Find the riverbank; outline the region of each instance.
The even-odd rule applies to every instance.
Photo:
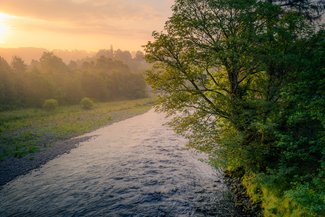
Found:
[[[0,193],[0,212],[2,217],[17,216],[146,216],[181,216],[212,217],[216,216],[229,217],[238,217],[228,190],[223,181],[222,174],[204,161],[206,155],[187,150],[186,146],[187,140],[173,131],[170,127],[164,124],[168,121],[163,113],[157,113],[152,109],[145,113],[83,135],[93,137],[68,154],[62,155],[45,164],[40,168],[16,179],[1,188]]]
[[[144,113],[150,109],[154,99],[141,99],[97,104],[93,110],[84,110],[79,106],[67,106],[61,107],[52,112],[47,112],[40,109],[27,109],[0,113],[0,187],[18,176],[25,174],[53,159],[59,155],[66,153],[77,146],[81,142],[86,140],[90,137],[76,137],[78,136],[110,124]]]
[[[232,195],[232,198],[234,202],[238,212],[242,217],[262,217],[263,215],[262,209],[260,203],[254,203],[247,193],[247,189],[245,187],[242,183],[244,174],[244,171],[241,169],[231,171],[227,170],[224,173],[224,179],[226,184]]]

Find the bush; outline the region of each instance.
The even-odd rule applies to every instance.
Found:
[[[92,109],[94,107],[94,103],[90,98],[86,97],[84,97],[80,102],[81,105],[83,109]]]
[[[43,109],[48,110],[46,111],[51,111],[55,110],[58,106],[58,101],[55,99],[48,99],[44,101],[43,105]]]

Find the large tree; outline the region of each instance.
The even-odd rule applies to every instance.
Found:
[[[320,111],[323,98],[304,104],[307,100],[302,100],[299,96],[304,94],[310,97],[313,93],[306,91],[294,91],[293,87],[297,88],[314,84],[314,88],[322,92],[321,82],[315,82],[324,71],[324,65],[321,57],[323,52],[322,41],[322,28],[313,21],[322,9],[323,5],[317,7],[315,1],[275,1],[237,0],[177,0],[173,7],[173,14],[165,24],[165,31],[153,33],[154,40],[146,45],[146,59],[154,64],[154,69],[148,73],[148,81],[157,92],[160,104],[159,109],[175,116],[172,124],[178,132],[187,136],[192,146],[216,155],[219,163],[229,169],[243,168],[246,174],[264,174],[260,177],[273,177],[273,185],[279,188],[282,197],[293,189],[319,179],[324,160],[323,154],[314,154],[324,151],[319,141],[323,141],[324,116],[316,116]],[[312,105],[316,111],[303,115],[305,122],[296,117],[305,108]],[[295,200],[302,205],[309,208],[311,212],[321,212],[325,207],[311,208],[310,204]],[[310,134],[302,128],[301,123],[312,123],[310,127],[315,133]],[[302,165],[313,165],[309,171],[298,171]],[[315,204],[319,204],[323,197],[320,193],[314,200]],[[303,76],[311,82],[306,84],[302,81]],[[307,189],[319,190],[319,185]],[[294,103],[300,103],[300,108],[295,107]],[[297,143],[293,142],[294,138],[300,141]],[[305,151],[305,155],[296,154]],[[284,131],[290,129],[290,134]],[[293,185],[298,182],[302,185]],[[298,134],[304,132],[303,136]],[[305,177],[315,177],[310,179]]]

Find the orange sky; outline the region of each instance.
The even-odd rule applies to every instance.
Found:
[[[0,0],[0,47],[35,47],[51,49],[74,49],[94,51],[99,49],[108,48],[112,45],[116,48],[127,50],[138,50],[151,39],[151,34],[153,30],[162,30],[164,23],[171,14],[171,6],[174,0]]]

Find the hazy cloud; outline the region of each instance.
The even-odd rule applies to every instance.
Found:
[[[40,30],[58,32],[73,34],[97,34],[124,37],[129,37],[144,38],[148,38],[153,30],[161,30],[165,21],[170,14],[170,7],[173,1],[171,0],[0,0],[0,12],[11,14],[17,16],[17,19],[13,21],[15,28],[19,29]]]
[[[134,19],[143,20],[148,18],[153,19],[165,17],[167,11],[168,14],[169,6],[171,1],[167,0],[89,0],[14,0],[9,0],[0,2],[1,10],[10,11],[23,16],[27,16],[44,19],[67,19],[72,20],[97,19],[99,18],[104,19],[114,18],[115,19]]]

